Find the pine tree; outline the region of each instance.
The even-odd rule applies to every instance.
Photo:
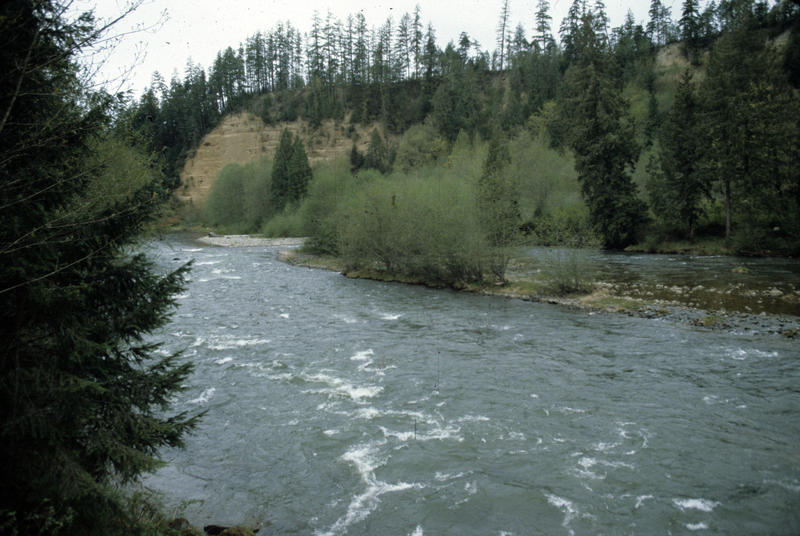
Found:
[[[534,37],[533,41],[536,42],[540,50],[547,50],[553,41],[551,26],[552,18],[550,14],[550,2],[547,0],[538,0],[537,9],[535,14]]]
[[[312,177],[312,171],[303,143],[298,135],[294,141],[292,148],[292,154],[288,164],[289,195],[287,199],[291,202],[298,202],[304,197],[307,191],[309,183]]]
[[[770,225],[774,227],[799,229],[797,206],[800,201],[800,183],[798,176],[798,100],[780,66],[779,58],[774,50],[765,46],[765,41],[759,33],[749,30],[745,23],[733,30],[726,32],[715,44],[711,53],[706,77],[700,89],[702,137],[706,141],[707,149],[704,160],[710,176],[722,193],[726,216],[726,237],[732,237],[735,214],[748,226]]]
[[[389,172],[390,167],[389,156],[389,151],[378,129],[377,128],[372,130],[368,147],[363,163],[363,168],[368,169],[375,169],[383,173]]]
[[[504,68],[504,61],[507,57],[508,39],[508,34],[510,30],[510,24],[509,19],[510,15],[509,0],[503,0],[501,8],[500,17],[497,28],[497,37],[496,37],[498,49],[499,69],[501,72]]]
[[[624,248],[635,240],[637,229],[644,219],[644,206],[637,196],[636,187],[631,178],[631,170],[639,151],[634,140],[632,125],[624,120],[627,106],[623,98],[620,81],[612,76],[611,58],[606,36],[597,32],[593,13],[588,13],[582,17],[581,29],[575,40],[577,62],[568,68],[563,85],[567,93],[561,99],[561,115],[568,130],[567,139],[575,154],[575,164],[592,223],[608,249]]]
[[[699,63],[699,54],[701,45],[699,4],[697,0],[684,0],[682,10],[682,15],[679,22],[681,37],[684,42],[684,50],[687,57],[695,65]]]
[[[182,287],[187,266],[164,274],[133,247],[143,225],[154,217],[158,205],[170,194],[163,177],[147,155],[109,137],[112,97],[92,91],[83,80],[76,60],[81,52],[109,37],[87,14],[68,19],[67,5],[58,0],[5,2],[0,8],[0,69],[0,285],[0,481],[0,527],[7,534],[127,534],[138,532],[119,502],[119,487],[158,467],[157,450],[165,445],[176,446],[197,421],[183,414],[169,415],[168,405],[192,368],[177,361],[177,356],[162,357],[146,335],[166,322],[176,294]]]
[[[271,203],[272,209],[276,212],[280,212],[285,206],[290,199],[290,188],[289,163],[292,157],[293,147],[293,138],[291,132],[285,127],[281,134],[276,152],[273,161],[273,165],[271,175]]]
[[[681,229],[691,241],[694,237],[694,233],[700,214],[700,201],[709,191],[702,164],[702,151],[697,139],[701,139],[698,129],[700,111],[697,95],[691,80],[691,73],[687,70],[682,77],[673,107],[664,122],[659,138],[658,166],[651,172],[652,180],[650,186],[653,211],[661,221]]]

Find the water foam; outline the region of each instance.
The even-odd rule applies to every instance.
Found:
[[[205,390],[196,398],[187,402],[193,404],[204,404],[208,402],[213,396],[216,388],[212,387]]]
[[[562,511],[564,514],[564,519],[562,523],[563,527],[568,528],[571,522],[579,512],[572,502],[564,498],[551,494],[545,493],[548,503]],[[569,528],[569,532],[572,536],[575,532]]]
[[[270,343],[271,339],[244,339],[224,338],[220,338],[213,341],[213,343],[208,345],[208,348],[212,350],[229,350],[233,349],[266,344]]]
[[[357,352],[357,353],[350,357],[350,360],[357,361],[365,361],[370,359],[370,357],[374,355],[374,352],[371,348],[366,350]]]
[[[378,480],[374,473],[375,469],[385,464],[386,459],[378,457],[378,447],[385,442],[359,444],[342,455],[341,459],[354,465],[362,480],[366,485],[365,491],[352,497],[346,513],[341,517],[325,532],[316,531],[315,534],[322,536],[335,535],[345,533],[348,527],[364,519],[378,507],[381,496],[387,493],[412,489],[421,489],[425,486],[420,484],[400,482],[395,484],[391,484]]]
[[[232,357],[224,357],[226,358],[222,358],[215,361],[215,364],[222,365],[230,362],[234,360],[233,359]]]
[[[704,530],[708,529],[708,525],[705,523],[702,522],[693,524],[692,523],[686,524],[687,529],[693,531]]]
[[[309,382],[326,384],[331,388],[318,391],[323,393],[344,395],[359,403],[363,398],[373,398],[382,392],[383,386],[356,386],[339,378],[322,373],[318,373],[309,376],[305,376],[304,379]]]
[[[689,499],[673,499],[673,503],[682,510],[689,510],[691,509],[706,512],[712,512],[720,503],[718,502],[700,498],[700,499],[693,498]]]

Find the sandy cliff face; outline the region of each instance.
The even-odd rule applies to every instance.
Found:
[[[277,148],[282,130],[286,128],[302,139],[312,166],[317,162],[348,154],[355,138],[360,150],[364,151],[372,126],[357,127],[347,136],[348,126],[344,123],[337,125],[330,121],[325,122],[319,129],[312,129],[303,121],[266,125],[257,117],[249,113],[240,113],[227,116],[214,130],[204,137],[194,155],[188,158],[180,176],[182,185],[177,194],[180,199],[197,207],[203,206],[220,171],[230,163],[244,164],[265,157],[272,158]]]

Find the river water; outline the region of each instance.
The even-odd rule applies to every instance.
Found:
[[[800,366],[797,342],[774,334],[709,331],[670,321],[573,311],[556,306],[417,287],[344,278],[336,273],[291,266],[275,260],[279,248],[213,248],[173,235],[149,248],[159,265],[170,268],[194,258],[191,279],[171,323],[157,335],[167,352],[181,349],[197,369],[175,401],[176,410],[208,411],[184,450],[163,450],[166,466],[145,480],[194,523],[262,525],[262,534],[378,535],[677,534],[797,534],[800,530]]]

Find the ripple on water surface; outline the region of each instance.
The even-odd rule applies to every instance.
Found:
[[[268,523],[280,534],[562,534],[699,532],[709,534],[800,533],[800,477],[795,448],[800,441],[797,350],[781,337],[707,332],[667,322],[578,313],[554,307],[421,288],[346,279],[332,273],[287,266],[274,261],[275,248],[215,249],[178,245],[155,245],[166,267],[195,257],[192,280],[178,303],[177,313],[162,334],[166,352],[180,350],[197,368],[176,400],[176,410],[209,410],[184,450],[164,452],[168,465],[146,481],[166,493],[173,504],[190,501],[185,514],[196,524]]]

